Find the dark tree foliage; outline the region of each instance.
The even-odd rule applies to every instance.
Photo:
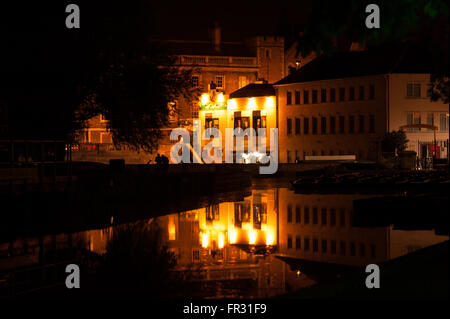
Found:
[[[395,151],[400,152],[404,151],[405,150],[407,146],[408,140],[404,131],[402,130],[397,130],[399,131],[394,131],[386,133],[382,138],[381,143],[382,150],[383,152],[387,152],[394,153]]]
[[[162,230],[156,222],[139,221],[141,222],[119,226],[114,231],[112,239],[108,241],[105,254],[101,256],[95,282],[91,283],[93,289],[98,289],[109,297],[109,295],[127,297],[141,295],[161,298],[166,297],[172,284],[170,273],[176,265],[177,260],[174,254],[168,250],[161,240],[163,235]]]
[[[17,5],[8,9],[9,17],[2,21],[2,33],[6,50],[2,51],[1,70],[0,103],[8,105],[11,137],[73,138],[76,132],[85,125],[87,119],[100,114],[106,116],[115,144],[148,151],[154,149],[160,136],[160,128],[167,123],[168,103],[181,95],[187,98],[193,94],[189,71],[179,71],[174,66],[173,61],[161,47],[150,41],[155,29],[152,20],[152,11],[148,1],[140,0],[131,2],[97,0],[93,1],[77,1],[81,12],[80,29],[66,29],[65,24],[67,3],[30,3],[25,12]]]
[[[352,42],[358,42],[368,47],[386,43],[398,42],[408,40],[428,49],[431,53],[432,68],[432,77],[431,100],[441,100],[448,104],[448,53],[449,9],[448,0],[381,0],[376,2],[359,0],[336,1],[332,0],[318,0],[313,2],[313,6],[306,26],[302,35],[298,40],[298,51],[304,56],[313,51],[325,54],[330,54],[338,50],[347,50]],[[365,12],[365,7],[371,3],[376,3],[380,9],[380,28],[367,29],[365,25],[366,17],[370,14]]]

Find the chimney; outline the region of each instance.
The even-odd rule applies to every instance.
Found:
[[[213,29],[210,32],[215,51],[220,51],[221,39],[221,29],[217,20],[216,22],[215,20]]]

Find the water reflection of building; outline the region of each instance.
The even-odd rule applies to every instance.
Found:
[[[308,262],[313,265],[313,272],[322,265],[365,266],[370,263],[380,263],[448,239],[448,236],[438,236],[431,230],[404,230],[394,229],[390,226],[376,227],[353,227],[352,222],[353,201],[365,195],[343,195],[297,194],[285,188],[272,188],[265,190],[253,190],[252,195],[235,202],[224,202],[193,210],[159,217],[149,220],[158,224],[162,230],[162,241],[177,257],[177,264],[174,274],[181,280],[198,283],[207,283],[211,286],[219,288],[200,293],[197,297],[249,297],[264,298],[307,286],[315,283],[316,278],[299,267],[296,268],[277,257],[289,258]],[[0,244],[0,272],[57,261],[59,254],[69,247],[83,248],[99,254],[105,253],[107,244],[113,233],[113,227],[70,234],[49,235],[38,238],[22,239]]]
[[[158,223],[165,231],[166,242],[170,250],[177,256],[178,264],[176,269],[179,273],[188,272],[191,279],[198,281],[252,280],[258,293],[263,293],[264,288],[277,289],[283,289],[284,285],[280,271],[274,271],[273,267],[283,267],[280,261],[273,263],[274,256],[268,256],[277,244],[277,218],[275,190],[268,191],[253,191],[252,195],[235,202],[225,202],[190,211],[156,218]]]
[[[353,200],[363,198],[365,195],[324,195],[316,194],[310,195],[296,194],[286,189],[279,189],[279,231],[280,235],[279,242],[279,254],[312,261],[352,266],[364,266],[370,263],[380,263],[404,255],[413,251],[445,240],[446,236],[436,236],[433,231],[425,230],[408,231],[394,230],[391,226],[377,227],[352,227]]]

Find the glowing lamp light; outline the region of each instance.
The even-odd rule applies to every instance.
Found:
[[[272,97],[266,97],[265,102],[265,106],[268,107],[273,107],[275,105],[274,100],[274,98]]]
[[[248,106],[250,109],[254,109],[258,106],[256,106],[256,102],[255,98],[249,98],[248,102]]]
[[[207,248],[209,245],[209,234],[207,233],[203,233],[202,236],[202,246],[203,248]]]
[[[266,235],[266,245],[268,246],[273,245],[274,241],[274,234],[271,232],[267,232]]]
[[[236,101],[235,99],[232,99],[228,100],[228,105],[229,109],[233,110],[237,108]]]
[[[257,234],[255,230],[251,230],[249,233],[249,244],[251,245],[255,244],[256,240],[256,238]]]
[[[219,93],[217,94],[216,103],[221,104],[223,104],[225,101],[223,93]]]
[[[204,106],[209,104],[210,100],[210,98],[208,94],[205,93],[201,95],[201,104],[204,105]]]
[[[230,244],[232,244],[236,243],[237,237],[237,231],[235,229],[231,229],[229,235],[230,233],[229,238],[230,236],[229,240]]]
[[[225,237],[224,239],[224,235],[221,231],[221,233],[219,233],[218,238],[218,245],[219,249],[222,249],[224,247]]]
[[[297,270],[296,273],[297,276],[300,276],[301,272],[300,270]]]

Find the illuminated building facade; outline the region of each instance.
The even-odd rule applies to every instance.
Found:
[[[204,94],[209,94],[213,91],[221,94],[226,104],[230,94],[235,91],[257,81],[264,81],[270,83],[274,83],[285,76],[285,46],[283,37],[269,36],[258,36],[239,42],[231,42],[223,41],[220,27],[216,24],[209,32],[209,40],[166,40],[158,42],[175,58],[176,66],[181,69],[193,70],[192,84]],[[172,128],[183,127],[192,130],[193,119],[199,119],[202,109],[197,100],[193,101],[188,101],[181,97],[170,105],[174,111],[169,112],[169,125],[162,130],[162,137],[158,150],[151,156],[126,150],[119,151],[114,149],[111,138],[100,115],[92,119],[80,137],[80,151],[72,153],[74,160],[107,162],[112,158],[123,158],[129,163],[145,163],[157,153],[163,154],[170,158],[170,150],[173,145],[169,138]]]
[[[265,153],[269,152],[270,148],[269,144],[270,138],[269,128],[277,128],[276,117],[275,91],[271,85],[263,82],[256,82],[248,85],[230,94],[229,99],[225,102],[221,93],[211,95],[216,97],[216,100],[212,99],[209,94],[203,94],[199,103],[199,116],[202,130],[209,128],[218,128],[222,137],[222,149],[225,149],[225,128],[240,129],[244,131],[248,128],[253,128],[256,134],[258,134],[258,129],[266,129],[266,144]],[[212,142],[214,146],[219,146],[219,141],[209,140],[202,140],[202,145]],[[234,156],[234,162],[245,162],[247,158],[237,158]],[[247,140],[243,141],[246,149],[248,145]],[[233,150],[236,151],[236,143],[233,143]]]
[[[355,155],[357,160],[375,160],[379,157],[381,137],[387,132],[400,129],[403,125],[414,124],[428,124],[436,126],[436,140],[437,150],[436,157],[448,157],[448,105],[441,102],[431,102],[427,92],[430,81],[430,75],[420,63],[415,51],[402,47],[398,49],[358,51],[341,53],[330,57],[319,57],[302,68],[274,84],[277,92],[280,162],[287,163],[305,159],[305,156],[334,155]],[[420,157],[431,156],[428,149],[434,145],[434,130],[426,128],[410,128],[405,130],[409,140],[408,149],[416,151]]]

